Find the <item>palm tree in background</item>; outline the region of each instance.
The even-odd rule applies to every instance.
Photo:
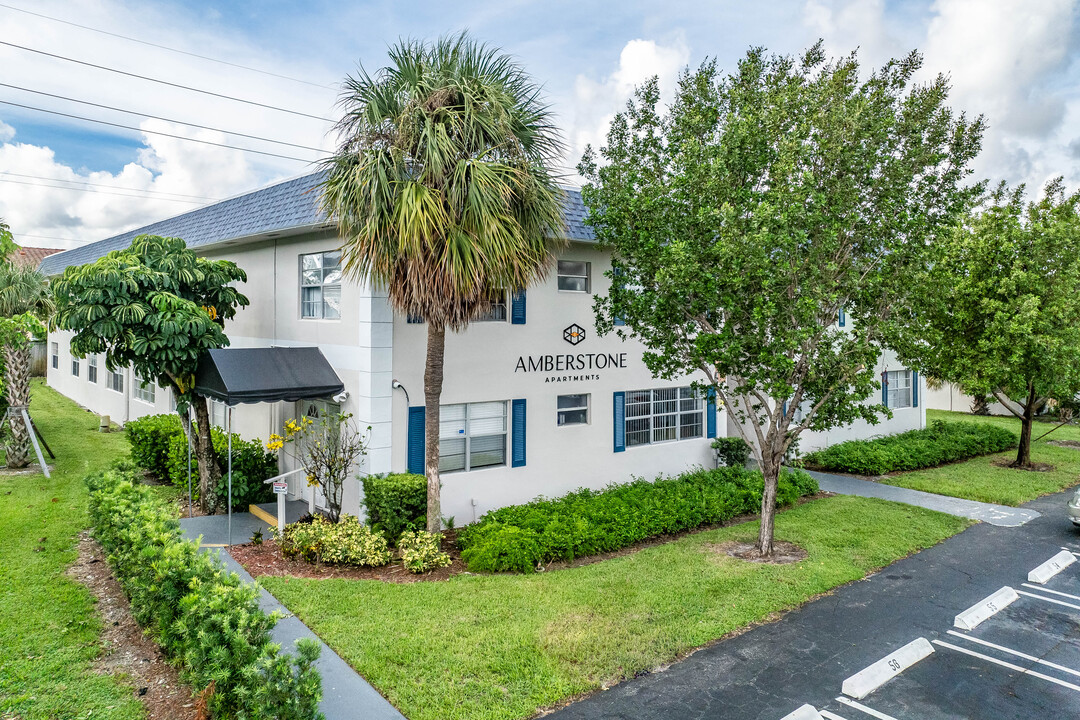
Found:
[[[0,264],[0,330],[3,335],[6,394],[10,408],[29,407],[30,397],[31,353],[29,345],[32,329],[48,318],[54,307],[46,278],[32,267],[4,262]],[[20,416],[13,415],[8,418],[12,436],[7,446],[7,466],[13,468],[21,468],[29,465],[31,432]]]
[[[343,239],[342,258],[345,274],[387,289],[390,304],[399,312],[427,322],[425,378],[425,466],[428,495],[427,529],[436,533],[440,528],[439,436],[445,331],[458,331],[489,308],[494,293],[519,291],[545,276],[553,263],[555,247],[565,237],[561,209],[563,196],[552,170],[563,149],[548,106],[541,100],[540,89],[513,59],[462,34],[431,42],[403,41],[389,49],[390,65],[371,75],[362,70],[346,79],[339,103],[345,114],[337,125],[341,145],[325,164],[322,204],[338,224]]]

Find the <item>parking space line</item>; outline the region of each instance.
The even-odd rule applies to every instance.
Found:
[[[1016,591],[1021,595],[1033,598],[1075,609],[1080,611],[1080,605],[1073,604],[1036,594],[1024,591]]]
[[[971,636],[949,630],[948,634],[988,647],[1031,661],[1080,677],[1080,671],[1075,670],[1040,658]]]
[[[898,720],[893,717],[845,697],[839,696],[835,701],[842,703],[873,717],[878,718],[878,720]]]
[[[1061,549],[1072,553],[1075,557],[1080,558],[1080,553],[1078,553],[1074,550],[1070,548],[1061,545]]]
[[[1080,692],[1080,686],[1070,683],[1048,675],[1043,674],[1033,670],[1023,668],[1017,665],[991,657],[981,653],[954,645],[940,640],[935,639],[933,643],[940,646],[1013,670],[1019,673],[1028,675]]]
[[[819,713],[826,720],[846,720],[846,719],[836,714],[826,710],[820,710]]]
[[[1080,596],[1070,594],[1026,583],[1022,583],[1023,586],[1038,590],[1041,592],[1049,593],[1080,601]]]

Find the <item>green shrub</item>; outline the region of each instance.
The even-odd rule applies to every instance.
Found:
[[[763,489],[762,474],[735,467],[710,470],[698,469],[674,478],[640,479],[599,490],[582,489],[557,499],[540,498],[529,503],[497,509],[486,514],[476,523],[462,529],[458,536],[462,557],[470,571],[489,572],[512,570],[531,573],[540,564],[613,551],[657,535],[675,533],[759,511]],[[778,505],[792,505],[800,496],[817,492],[817,483],[803,471],[785,471],[780,478]]]
[[[360,523],[356,516],[344,515],[337,524],[320,515],[315,515],[308,521],[289,524],[278,538],[283,554],[291,558],[301,558],[310,562],[362,566],[379,566],[387,564],[391,557],[385,536]]]
[[[866,475],[879,475],[891,472],[920,469],[1014,448],[1018,442],[1017,434],[1001,427],[971,422],[946,422],[937,420],[926,428],[868,440],[856,440],[840,443],[807,455],[805,461],[809,466],[826,470]]]
[[[128,422],[124,426],[131,449],[131,456],[136,465],[152,474],[160,480],[165,481],[169,476],[169,448],[173,437],[185,438],[181,418],[174,414],[148,415]]]
[[[232,450],[233,464],[232,495],[234,508],[244,508],[248,505],[269,502],[274,499],[272,489],[264,480],[279,474],[277,458],[273,453],[267,452],[260,440],[245,441],[234,433]],[[228,493],[228,436],[221,430],[213,426],[211,433],[215,453],[222,475],[210,499],[212,507],[224,507]],[[171,437],[169,444],[167,476],[172,484],[186,489],[188,481],[187,472],[188,447],[184,434]],[[193,490],[196,497],[199,484],[197,464],[192,456],[191,480]]]
[[[436,568],[449,566],[452,561],[448,554],[441,551],[442,535],[422,531],[405,531],[400,537],[397,545],[404,567],[413,573],[423,573]]]
[[[716,452],[719,460],[723,466],[734,467],[745,467],[750,455],[751,450],[747,442],[740,437],[725,437],[713,439],[712,446]]]
[[[309,639],[297,641],[298,656],[281,653],[279,646],[270,641],[270,631],[280,616],[268,616],[260,609],[258,589],[226,570],[216,555],[198,551],[197,544],[183,539],[175,514],[166,502],[157,499],[129,472],[113,469],[86,478],[90,493],[89,510],[94,536],[104,549],[115,574],[128,597],[135,619],[158,641],[166,655],[180,668],[182,680],[201,690],[215,684],[207,703],[214,718],[275,718],[279,720],[314,720],[323,716],[316,709],[322,694],[321,679],[312,664],[319,654],[319,643]]]
[[[363,503],[366,510],[368,524],[374,529],[383,532],[387,538],[398,539],[404,531],[413,531],[425,529],[427,508],[427,481],[425,475],[413,474],[392,474],[385,476],[367,476],[362,479],[364,495]]]

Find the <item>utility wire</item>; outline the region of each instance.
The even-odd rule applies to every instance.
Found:
[[[73,180],[17,173],[6,171],[0,171],[0,175],[4,175],[45,181],[77,184],[104,188],[112,190],[123,190],[156,195],[165,195],[202,201],[219,202],[219,198],[192,195],[132,187],[111,185],[81,180]]]
[[[319,148],[292,143],[203,125],[123,109],[111,106],[73,98],[5,83],[0,83],[0,87],[5,87],[17,90],[108,110],[145,118],[154,119],[201,129],[219,132],[240,137],[312,151],[324,154],[328,152]]]
[[[254,149],[234,146],[226,144],[159,131],[145,129],[139,127],[120,124],[52,110],[45,109],[4,100],[0,100],[0,104],[12,106],[98,124],[129,130],[168,137],[203,144],[284,159],[307,163],[313,162],[311,160]]]
[[[187,51],[92,27],[5,4],[0,2],[0,7],[45,19],[82,29],[121,39],[220,64],[270,76],[323,89],[336,89],[336,84],[322,84],[272,72],[195,53]]]
[[[66,242],[79,242],[78,238],[64,238],[52,236],[47,236],[31,234],[19,233],[12,232],[14,238],[26,238],[46,240],[52,240]]]
[[[298,111],[283,108],[197,88],[117,69],[80,60],[0,40],[0,45],[3,45],[85,66],[181,89],[268,109],[327,122],[333,122],[331,119]]]
[[[123,197],[139,199],[149,199],[190,204],[206,204],[201,201],[195,200],[186,200],[178,198],[158,197],[149,198],[145,195],[120,193],[90,188],[81,188],[58,185],[50,185],[20,180],[0,178],[0,182],[17,184],[80,192],[88,192],[112,195]]]

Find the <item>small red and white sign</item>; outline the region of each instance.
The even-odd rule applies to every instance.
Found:
[[[273,494],[287,494],[288,489],[288,485],[287,481],[276,481],[272,483],[273,489]]]

